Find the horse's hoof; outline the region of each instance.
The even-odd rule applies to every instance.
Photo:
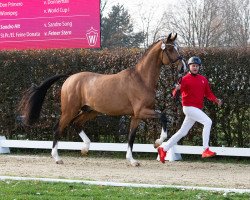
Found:
[[[88,152],[84,151],[81,151],[82,156],[88,156]]]
[[[135,167],[139,167],[140,165],[141,164],[137,161],[133,162],[131,162],[131,166]]]
[[[57,162],[56,160],[56,164],[64,164],[62,160],[58,160]]]
[[[158,148],[162,143],[161,141],[160,143],[160,139],[157,139],[154,144],[154,148]]]
[[[87,156],[88,154],[88,150],[84,148],[82,150],[81,148],[81,153],[83,156]]]
[[[155,143],[154,144],[154,148],[157,149],[160,145],[161,144]]]

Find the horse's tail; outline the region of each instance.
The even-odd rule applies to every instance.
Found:
[[[61,78],[63,77],[67,77],[70,75],[66,74],[62,74],[60,75],[56,75],[49,78],[44,81],[38,86],[34,84],[28,89],[25,91],[23,96],[19,104],[19,106],[18,110],[19,110],[21,114],[20,119],[25,125],[30,125],[37,121],[39,119],[40,113],[46,94],[48,89],[57,81]]]

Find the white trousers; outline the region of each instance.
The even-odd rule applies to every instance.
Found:
[[[183,137],[187,135],[189,131],[196,121],[204,125],[202,134],[203,144],[204,149],[209,147],[210,129],[211,131],[212,120],[201,110],[195,107],[187,106],[183,106],[183,111],[185,115],[185,118],[180,129],[167,141],[163,147],[164,151],[167,151],[174,145]]]

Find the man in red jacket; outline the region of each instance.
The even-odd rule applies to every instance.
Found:
[[[193,56],[188,61],[189,73],[186,74],[182,79],[180,84],[176,86],[175,90],[173,94],[180,90],[181,95],[182,97],[182,101],[183,111],[185,115],[185,118],[181,127],[165,144],[158,147],[158,152],[161,162],[164,163],[166,154],[169,149],[174,145],[183,137],[187,135],[189,131],[196,121],[204,125],[202,134],[204,150],[202,154],[202,158],[212,157],[216,155],[216,153],[209,150],[209,144],[210,132],[212,121],[202,110],[203,106],[204,98],[205,97],[209,100],[216,103],[220,106],[222,105],[222,101],[215,96],[211,90],[207,79],[203,76],[199,74],[199,69],[201,65],[201,61],[199,57]]]

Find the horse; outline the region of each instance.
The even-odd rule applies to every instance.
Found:
[[[66,79],[61,88],[61,115],[59,120],[54,127],[53,144],[51,154],[57,164],[64,164],[58,153],[58,140],[60,139],[65,128],[71,124],[82,125],[87,121],[93,119],[99,114],[104,114],[114,116],[128,115],[131,116],[130,128],[128,135],[128,146],[126,154],[126,158],[132,166],[140,166],[139,162],[133,158],[132,153],[133,146],[136,134],[136,130],[141,120],[157,118],[162,122],[162,128],[160,138],[156,140],[154,145],[156,149],[167,137],[167,119],[164,113],[154,110],[157,84],[160,73],[161,65],[169,65],[175,69],[181,70],[186,67],[185,63],[179,52],[178,46],[176,42],[177,34],[170,33],[167,37],[161,39],[151,45],[145,52],[135,67],[125,69],[115,74],[101,74],[90,72],[81,72],[70,75],[64,74],[52,76],[40,84],[31,86],[25,93],[20,103],[20,110],[24,125],[31,125],[38,120],[44,99],[47,91],[55,82],[64,77]],[[90,140],[82,129],[79,134],[83,141],[82,154],[86,154],[89,150]]]

